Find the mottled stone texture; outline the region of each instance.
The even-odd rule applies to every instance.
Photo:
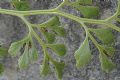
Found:
[[[116,40],[116,45],[115,45],[117,49],[116,54],[113,59],[116,64],[117,64],[117,68],[115,70],[108,74],[104,72],[100,69],[100,65],[98,57],[98,52],[94,46],[92,45],[94,44],[90,44],[92,50],[93,56],[92,62],[88,64],[88,65],[81,69],[76,69],[75,65],[74,52],[79,46],[84,39],[84,30],[81,28],[79,28],[79,24],[73,21],[66,18],[61,17],[61,21],[64,26],[65,24],[66,33],[67,31],[67,37],[58,39],[57,43],[65,43],[68,49],[67,55],[61,59],[64,60],[66,64],[66,69],[65,67],[64,73],[63,80],[120,80],[120,50],[119,52],[120,46],[120,33],[115,32]],[[39,50],[40,56],[40,60],[36,63],[32,65],[26,70],[22,71],[19,70],[17,66],[17,59],[19,58],[12,58],[9,56],[6,57],[1,59],[0,60],[1,63],[4,63],[5,69],[5,73],[0,78],[0,80],[57,80],[53,72],[45,78],[42,78],[39,73],[39,65],[41,62],[42,58],[42,54],[40,48]],[[10,43],[18,40],[22,38],[27,34],[27,30],[25,26],[19,18],[13,16],[0,14],[0,40],[3,44],[3,46],[8,47],[9,47]],[[96,4],[100,7],[101,11],[101,15],[100,18],[103,19],[108,17],[112,15],[115,11],[116,3],[118,1],[114,0],[94,0]],[[29,1],[31,5],[31,9],[44,9],[53,8],[60,4],[61,0],[29,0]],[[29,17],[29,21],[32,23],[40,23],[46,20],[52,16],[54,15],[47,16],[49,15],[39,15],[37,16],[33,16]],[[3,8],[12,9],[12,7],[9,3],[10,0],[0,0],[0,7]],[[67,10],[67,12],[68,12],[79,16],[80,14],[74,10],[69,7],[67,7],[63,8]]]

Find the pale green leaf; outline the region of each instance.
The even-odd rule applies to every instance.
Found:
[[[20,53],[20,50],[23,45],[21,42],[16,42],[12,43],[8,51],[10,54],[10,55],[15,56]]]
[[[76,0],[77,3],[82,4],[92,4],[92,0]]]
[[[56,35],[61,36],[65,36],[66,35],[65,30],[62,26],[61,28],[60,25],[59,17],[56,16],[49,19],[49,20],[39,25],[41,28],[40,29],[43,34],[45,37],[47,43],[53,43],[55,41],[55,37]]]
[[[16,56],[20,51],[20,50],[23,46],[24,42],[25,44],[28,39],[27,37],[22,40],[12,43],[8,51],[12,56]]]
[[[54,65],[56,73],[57,73],[58,79],[62,79],[63,74],[65,65],[65,63],[63,62],[52,61],[52,62]]]
[[[7,55],[7,53],[8,53],[6,48],[0,47],[0,57],[3,57]]]
[[[115,19],[120,23],[120,18]]]
[[[86,36],[86,38],[79,48],[75,53],[74,55],[76,60],[76,65],[79,69],[79,67],[83,67],[85,65],[89,62],[90,62],[91,58],[91,52],[89,46],[88,38]]]
[[[102,44],[111,45],[113,42],[114,44],[114,36],[112,32],[109,28],[102,28],[98,29],[95,29],[91,30],[94,34],[95,32],[95,35],[104,43]]]
[[[4,72],[4,68],[3,64],[0,64],[0,75]]]
[[[65,45],[61,44],[48,44],[47,47],[53,50],[56,54],[60,56],[64,56],[66,53],[66,49]]]
[[[38,53],[35,47],[34,46],[33,44],[31,49],[29,49],[29,60],[32,64],[33,61],[37,61],[39,56],[38,57]]]
[[[59,27],[60,24],[59,17],[55,16],[51,18],[47,21],[39,25],[42,27],[49,27],[58,25]]]
[[[96,18],[99,14],[99,8],[95,6],[86,6],[80,5],[78,2],[75,2],[70,4],[72,6],[77,10],[80,11],[81,14],[86,18]]]
[[[55,40],[55,34],[46,32],[43,32],[43,34],[45,37],[47,43],[53,43]]]
[[[42,75],[46,76],[46,74],[47,76],[50,70],[49,62],[49,58],[45,55],[44,56],[44,60],[42,65],[40,69]]]
[[[77,6],[76,9],[80,11],[85,18],[94,18],[98,16],[99,14],[99,8],[98,7],[90,6],[79,6],[79,9]]]
[[[28,41],[25,46],[23,54],[21,55],[18,61],[19,66],[21,69],[25,69],[27,66],[35,61],[37,61],[39,56],[38,57],[38,53],[35,47],[34,48],[34,44]]]
[[[23,55],[21,56],[20,57],[18,61],[19,68],[21,69],[25,69],[29,64],[29,53],[28,46],[26,44],[25,49]]]
[[[62,27],[56,26],[52,26],[51,28],[58,36],[62,36],[62,37],[66,35],[65,29]]]
[[[101,64],[102,71],[103,70],[107,72],[109,72],[113,70],[116,66],[104,53],[102,50],[101,53],[99,55],[100,60]]]
[[[105,53],[109,56],[113,56],[115,52],[115,48],[111,46],[102,45],[101,47],[100,45],[101,48],[104,52]]]
[[[56,16],[52,18],[45,22],[41,24],[40,23],[40,27],[45,27],[43,28],[47,27],[45,28],[55,32],[56,34],[57,32],[57,35],[61,36],[65,36],[65,29],[64,28],[60,26],[60,22],[58,17]],[[47,33],[46,31],[45,33]]]
[[[11,2],[16,9],[20,11],[30,10],[30,6],[27,0],[12,0]]]

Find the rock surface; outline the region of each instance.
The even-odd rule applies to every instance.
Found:
[[[110,73],[106,73],[101,70],[99,61],[98,57],[98,53],[96,49],[94,47],[92,43],[91,45],[93,54],[93,58],[91,62],[88,65],[81,69],[76,69],[75,64],[75,60],[73,55],[74,51],[78,48],[80,44],[84,39],[84,31],[82,28],[78,29],[79,28],[79,24],[75,22],[65,18],[61,17],[61,21],[65,27],[67,34],[66,38],[58,39],[57,43],[65,43],[68,49],[67,55],[61,59],[64,60],[67,66],[66,67],[64,71],[64,73],[63,80],[120,80],[120,50],[119,52],[120,44],[120,33],[115,32],[116,38],[116,47],[117,49],[116,54],[114,58],[114,62],[118,65],[117,66],[116,70],[115,70]],[[36,63],[30,66],[27,70],[21,71],[18,69],[17,64],[17,58],[11,58],[10,56],[0,59],[0,63],[4,63],[5,69],[3,76],[0,76],[0,80],[57,80],[53,73],[49,75],[45,78],[42,78],[39,73],[39,66],[41,61],[42,55],[41,56],[42,52],[40,50],[40,60]],[[25,25],[22,22],[19,18],[13,16],[0,14],[0,40],[3,44],[4,46],[9,47],[11,42],[17,41],[18,40],[24,37],[27,32]],[[101,9],[101,19],[107,18],[108,17],[112,15],[115,11],[116,3],[118,1],[114,0],[96,0],[96,2]],[[30,0],[31,8],[34,9],[44,9],[53,8],[57,6],[62,1],[58,0]],[[33,16],[29,17],[29,21],[33,23],[40,23],[46,20],[52,16],[53,15],[48,16],[44,15],[39,15],[37,16]],[[0,6],[1,8],[12,9],[12,7],[9,3],[9,0],[0,0]],[[80,14],[72,9],[68,7],[66,7],[64,8],[68,10],[68,12],[79,16]]]

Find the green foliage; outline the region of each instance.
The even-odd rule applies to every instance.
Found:
[[[30,6],[27,0],[12,0],[11,2],[12,4],[15,8],[17,10],[23,11],[31,9],[30,8]]]
[[[48,48],[49,48],[53,51],[59,56],[64,56],[66,54],[66,50],[65,45],[61,44],[51,44],[55,42],[55,37],[58,36],[64,37],[66,33],[65,32],[64,28],[59,26],[61,26],[59,19],[60,18],[56,16],[54,17],[53,17],[47,21],[43,23],[39,24],[39,26],[38,26],[40,30],[43,35],[44,37],[45,35],[46,42],[45,46]],[[51,61],[55,67],[55,70],[57,74],[57,77],[61,79],[63,74],[64,64],[56,61],[54,60],[49,59],[50,56],[48,56],[46,50],[43,52],[45,53],[44,56],[44,60],[42,65],[40,69],[42,75],[47,76],[50,71],[50,67],[49,62]],[[63,67],[58,67],[61,66]]]
[[[3,64],[0,64],[0,75],[4,72],[4,68]]]
[[[80,4],[87,4],[91,5],[92,4],[92,0],[75,0]]]
[[[49,71],[50,72],[49,59],[50,58],[46,55],[44,55],[44,58],[43,65],[41,65],[40,72],[41,70],[41,74],[45,76],[48,75]]]
[[[99,47],[102,49],[105,54],[111,57],[113,56],[115,52],[115,48],[113,46],[109,46],[101,45]]]
[[[101,64],[101,67],[104,71],[109,72],[115,68],[117,66],[106,56],[108,55],[104,55],[106,54],[101,50],[101,54],[100,52],[99,56]]]
[[[8,51],[13,57],[17,57],[15,56],[20,55],[21,52],[22,55],[20,57],[18,61],[19,68],[24,69],[27,67],[28,67],[29,64],[33,63],[33,62],[38,60],[38,53],[35,47],[34,46],[34,42],[33,44],[32,37],[31,39],[28,35],[27,37],[19,41],[12,43]],[[22,48],[24,50],[23,53],[21,51]]]
[[[120,22],[120,18],[115,19],[119,22]]]
[[[40,29],[40,30],[45,37],[46,38],[46,42],[49,43],[53,43],[55,41],[55,37],[58,36],[64,37],[66,33],[65,34],[65,29],[62,27],[61,26],[59,19],[60,18],[56,16],[54,17],[53,17],[47,21],[39,25]]]
[[[10,54],[11,55],[14,57],[18,55],[20,52],[20,50],[26,42],[27,40],[28,42],[28,38],[29,37],[25,38],[19,41],[12,43],[8,51]]]
[[[6,48],[2,47],[0,47],[0,57],[1,57],[7,56],[7,52],[8,53]]]
[[[20,57],[18,61],[19,68],[23,69],[27,67],[29,64],[29,55],[28,46],[26,44],[25,49],[23,55],[21,56]]]
[[[51,28],[56,34],[57,35],[63,37],[64,37],[66,33],[65,34],[65,29],[63,27],[57,26],[59,27],[55,26],[52,26]]]
[[[64,62],[62,62],[52,61],[52,62],[54,65],[58,78],[58,79],[62,79],[64,69],[65,65]]]
[[[23,54],[21,55],[18,61],[18,64],[21,69],[26,69],[24,68],[28,67],[28,65],[34,61],[37,61],[38,59],[38,53],[34,46],[32,45],[29,44],[31,43],[26,43]]]
[[[86,5],[88,6],[83,6],[84,3],[84,5],[88,4],[92,4],[92,0],[77,0],[77,1],[70,3],[70,6],[74,7],[76,10],[80,11],[82,15],[86,18],[96,18],[99,14],[99,8],[94,6],[90,6]]]
[[[99,11],[98,7],[88,6],[82,6],[78,5],[80,6],[75,6],[76,9],[80,11],[82,15],[86,18],[93,18],[98,16],[99,12]]]
[[[1,46],[1,43],[0,45],[0,58],[2,58],[8,55],[8,50],[6,48]],[[4,66],[1,62],[0,65],[0,74],[1,76],[4,71]]]
[[[42,32],[45,37],[47,43],[53,43],[55,40],[55,34],[47,32],[43,32],[45,31]]]
[[[47,21],[39,25],[42,27],[48,27],[59,26],[60,24],[59,17],[55,16],[53,17]]]
[[[52,44],[55,43],[56,36],[64,37],[65,35],[66,34],[64,29],[60,23],[59,17],[57,16],[55,16],[51,18],[45,22],[38,25],[37,26],[38,28],[45,38],[45,43],[44,43],[46,48],[50,48],[54,53],[61,57],[62,55],[63,57],[66,53],[66,49],[65,45],[61,44]],[[64,66],[64,63],[58,62],[54,60],[53,61],[50,57],[50,55],[48,55],[48,52],[45,48],[44,55],[44,60],[40,68],[40,70],[41,74],[45,76],[48,75],[49,71],[50,73],[50,67],[49,62],[53,62],[52,63],[55,67],[55,72],[57,73],[57,77],[60,79],[62,78]],[[58,67],[61,66],[63,67]]]
[[[109,28],[101,28],[99,29],[91,29],[92,32],[96,34],[95,35],[104,43],[102,44],[111,45],[113,42],[114,44],[114,36],[112,32]],[[107,37],[106,38],[106,36],[107,36]]]
[[[38,55],[39,57],[37,49],[35,48],[34,44],[31,45],[34,45],[29,49],[29,53],[28,57],[29,55],[29,60],[30,62],[35,61],[39,60],[38,59]]]
[[[61,44],[48,44],[47,47],[51,48],[56,54],[60,56],[64,56],[66,54],[66,50],[65,45]]]
[[[7,56],[7,52],[8,53],[6,48],[2,47],[0,47],[0,58]],[[3,64],[0,63],[0,75],[4,72],[4,68]]]
[[[105,72],[109,72],[115,68],[116,66],[111,60],[115,52],[114,44],[115,40],[114,38],[115,38],[111,30],[112,29],[113,29],[120,32],[120,28],[117,26],[112,24],[112,20],[120,22],[119,16],[120,14],[120,0],[119,0],[118,7],[118,8],[115,14],[112,16],[106,19],[102,20],[93,19],[93,18],[97,18],[98,15],[99,17],[99,9],[97,6],[93,6],[93,0],[77,0],[73,1],[65,0],[57,7],[53,9],[45,10],[34,10],[28,11],[26,10],[30,10],[30,6],[27,0],[12,0],[11,3],[15,8],[17,11],[14,10],[0,9],[0,13],[5,14],[13,15],[18,17],[23,20],[23,21],[26,25],[28,28],[29,32],[27,36],[21,40],[12,43],[8,51],[9,52],[11,56],[16,57],[16,56],[20,56],[20,58],[18,60],[18,64],[20,68],[21,69],[25,69],[31,64],[35,61],[37,61],[39,56],[38,55],[37,48],[36,50],[35,45],[33,39],[34,38],[37,40],[41,47],[44,54],[43,62],[42,63],[40,69],[41,74],[45,76],[48,75],[51,70],[51,64],[55,67],[55,71],[59,80],[62,80],[62,78],[64,71],[65,64],[64,62],[60,62],[54,59],[49,53],[48,48],[52,50],[55,54],[59,56],[59,58],[64,57],[67,51],[65,45],[61,44],[56,44],[56,38],[57,36],[61,37],[65,37],[66,35],[65,29],[63,27],[58,16],[58,15],[61,16],[68,18],[77,22],[83,27],[86,33],[86,35],[85,39],[78,49],[75,52],[74,56],[76,60],[76,65],[78,68],[81,67],[85,66],[90,61],[92,57],[89,44],[89,40],[91,40],[95,46],[99,51],[99,58],[101,63],[101,67]],[[26,16],[34,15],[38,15],[40,14],[52,14],[57,15],[40,24],[33,24],[29,22],[26,18]],[[77,10],[82,14],[84,18],[79,17],[69,13],[61,11],[61,8],[65,5],[70,6]],[[86,24],[100,24],[105,26],[105,28],[88,28],[88,25]],[[0,47],[0,57],[6,55],[7,51],[5,48]],[[39,30],[42,34],[43,35],[39,35],[35,32],[34,28],[39,29]],[[0,73],[3,72],[3,65],[0,65]],[[100,43],[97,41],[95,37],[96,37],[101,41]],[[41,37],[44,37],[44,39],[41,39]]]
[[[75,53],[74,55],[76,60],[76,65],[77,67],[81,67],[85,66],[89,61],[90,63],[91,57],[91,52],[89,46],[88,37],[86,37],[86,38],[79,48]]]

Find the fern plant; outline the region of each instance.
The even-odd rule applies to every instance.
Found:
[[[75,50],[74,56],[76,60],[76,64],[77,68],[80,68],[84,66],[88,63],[89,63],[92,57],[90,48],[89,44],[89,40],[91,40],[99,52],[99,59],[101,63],[101,67],[104,71],[108,72],[114,69],[116,66],[111,60],[115,52],[114,43],[115,41],[114,36],[112,32],[112,29],[117,31],[120,32],[120,28],[114,24],[112,24],[112,21],[116,21],[120,22],[120,17],[119,19],[120,11],[120,0],[118,0],[118,6],[114,15],[111,16],[106,19],[102,20],[95,19],[99,14],[99,9],[97,6],[93,6],[93,1],[91,0],[74,0],[76,1],[63,0],[63,1],[60,5],[53,9],[43,10],[30,10],[30,5],[29,5],[27,0],[11,0],[11,3],[15,8],[17,10],[0,9],[0,13],[2,14],[6,14],[16,16],[20,18],[26,25],[29,31],[28,33],[23,39],[16,42],[12,43],[8,51],[10,54],[10,55],[15,57],[19,55],[20,55],[19,59],[18,60],[18,64],[20,69],[25,69],[27,68],[29,64],[33,63],[38,60],[38,52],[35,46],[33,39],[34,38],[36,39],[42,48],[42,49],[44,56],[43,62],[41,67],[40,69],[41,74],[45,76],[49,74],[50,70],[50,64],[51,64],[55,67],[55,71],[57,75],[57,79],[60,80],[61,80],[63,75],[65,64],[66,63],[57,61],[49,54],[48,49],[50,49],[54,52],[55,52],[58,57],[61,57],[65,55],[67,50],[64,44],[56,44],[55,41],[55,37],[58,36],[63,37],[67,34],[66,33],[60,22],[59,17],[60,16],[62,16],[68,18],[77,22],[80,24],[80,27],[83,27],[86,33],[86,35],[85,39],[78,49]],[[33,24],[29,22],[26,18],[26,16],[36,15],[40,15],[38,14],[44,14],[48,15],[51,14],[56,15],[44,23],[37,24]],[[79,17],[72,14],[67,13],[62,11],[61,8],[63,8],[63,6],[68,6],[73,7],[73,8],[81,13],[83,17]],[[41,39],[41,37],[35,32],[34,28],[36,28],[41,32],[45,39],[46,40]],[[89,24],[92,24],[103,25],[103,27],[93,28],[91,28]],[[21,54],[21,47],[24,50]],[[0,48],[0,53],[5,53],[1,50]],[[95,39],[97,38],[98,40]],[[100,42],[97,41],[99,40]]]

